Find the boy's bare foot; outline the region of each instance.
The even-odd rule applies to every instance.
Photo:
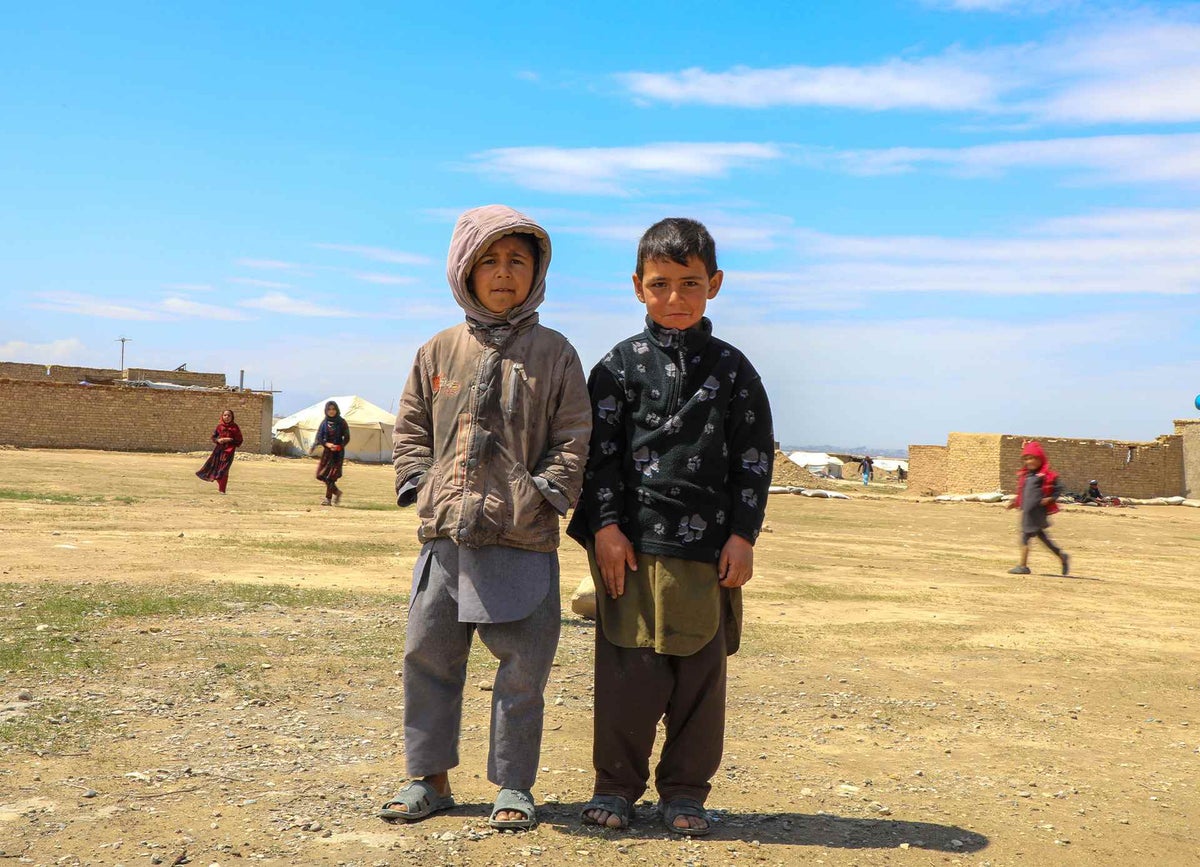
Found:
[[[451,795],[451,790],[447,771],[439,774],[431,775],[423,777],[422,780],[432,786],[440,797],[444,798]],[[407,806],[401,803],[397,803],[394,808],[398,812],[407,812]]]
[[[611,813],[601,809],[585,810],[584,815],[591,823],[601,826],[611,828],[618,828],[622,827],[620,817],[615,813]]]

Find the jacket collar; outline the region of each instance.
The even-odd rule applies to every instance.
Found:
[[[689,329],[683,330],[667,328],[655,322],[651,317],[647,314],[645,332],[652,341],[664,349],[685,349],[691,351],[698,351],[707,345],[712,335],[712,322],[706,317],[702,317],[700,321]]]
[[[471,334],[485,346],[501,347],[510,341],[513,336],[534,326],[540,320],[537,312],[533,312],[517,323],[493,324],[484,323],[468,317],[467,324]]]

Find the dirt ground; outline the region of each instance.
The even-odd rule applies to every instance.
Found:
[[[578,811],[590,792],[591,625],[565,612],[558,660],[548,687],[538,830],[520,835],[489,833],[485,820],[494,791],[484,778],[492,662],[480,648],[473,654],[465,704],[461,766],[452,777],[460,808],[415,825],[389,825],[374,817],[377,806],[403,782],[400,657],[415,541],[415,516],[392,506],[389,468],[349,466],[342,508],[322,508],[311,460],[239,459],[226,497],[194,477],[201,456],[3,450],[0,461],[0,864],[559,865],[727,865],[750,864],[1178,865],[1199,863],[1200,679],[1200,509],[1064,510],[1051,531],[1073,555],[1077,576],[1063,579],[1046,551],[1034,550],[1032,577],[1012,576],[1016,518],[996,505],[922,503],[891,491],[846,501],[774,496],[747,596],[747,635],[731,661],[726,756],[710,799],[716,830],[706,839],[682,840],[665,834],[645,802],[630,833],[579,827]],[[578,549],[569,541],[562,550],[564,601],[586,568]]]

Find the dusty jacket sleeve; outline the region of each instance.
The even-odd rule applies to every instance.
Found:
[[[592,424],[590,403],[581,363],[574,348],[568,345],[564,351],[556,399],[553,404],[553,415],[550,426],[548,448],[531,473],[534,483],[545,498],[562,515],[578,501],[582,486],[589,438]]]
[[[748,362],[743,362],[735,388],[735,398],[731,405],[727,426],[729,449],[729,490],[732,501],[731,531],[753,543],[758,537],[764,520],[767,494],[771,483],[774,448],[773,426],[769,401],[760,378]]]
[[[622,473],[625,449],[624,411],[626,406],[624,389],[613,373],[601,362],[594,367],[588,382],[592,416],[592,430],[586,476],[579,511],[585,515],[587,534],[593,536],[600,528],[620,522],[622,507]]]
[[[427,472],[433,463],[432,400],[432,387],[424,369],[422,348],[418,352],[399,402],[393,436],[393,463],[395,470],[395,485],[398,496],[408,481]],[[408,493],[416,489],[414,484]]]

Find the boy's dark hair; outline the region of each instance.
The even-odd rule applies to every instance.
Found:
[[[637,256],[636,273],[639,279],[643,277],[645,262],[657,260],[669,260],[685,266],[693,255],[700,259],[704,265],[708,276],[712,277],[718,270],[715,241],[702,223],[692,219],[675,217],[661,220],[646,230],[639,243]]]

